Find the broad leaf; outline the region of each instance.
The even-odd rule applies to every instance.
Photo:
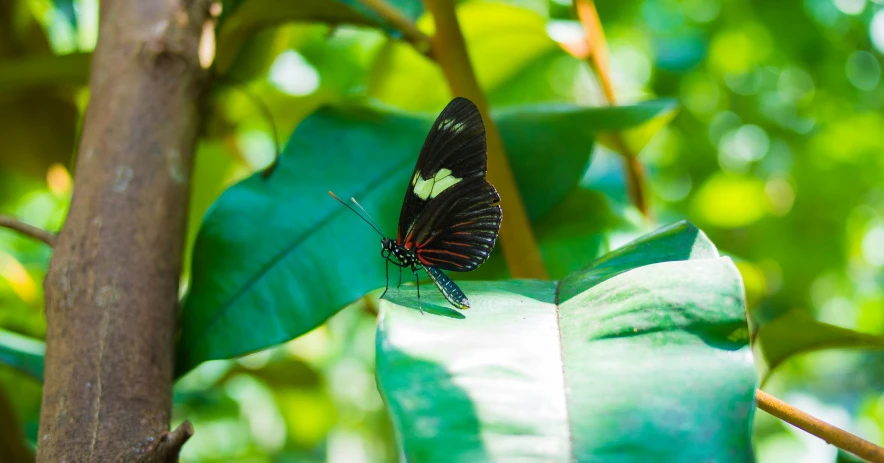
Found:
[[[45,344],[41,341],[30,338],[11,332],[4,330],[0,330],[0,364],[4,364],[14,368],[40,381],[44,380],[43,379]]]
[[[614,151],[620,151],[622,146],[621,141],[633,156],[641,152],[652,138],[678,114],[678,104],[673,100],[666,100],[668,103],[666,108],[658,112],[657,116],[638,126],[620,132],[610,133],[603,133],[599,135],[599,142],[608,148]]]
[[[424,315],[419,314],[413,286],[394,291],[382,302],[377,341],[377,378],[407,460],[433,462],[517,461],[540,462],[752,461],[751,436],[756,378],[746,327],[743,291],[739,273],[729,258],[721,258],[706,237],[691,225],[680,223],[653,233],[597,261],[594,265],[557,283],[525,280],[487,283],[467,282],[462,286],[474,306],[466,312],[452,310],[431,286],[422,291]]]
[[[884,349],[884,337],[860,332],[817,321],[803,310],[793,309],[769,320],[761,319],[756,311],[750,312],[750,324],[753,342],[753,350],[762,382],[767,380],[774,369],[791,356],[820,350],[841,348]]]
[[[305,119],[294,132],[273,175],[267,181],[257,174],[228,189],[212,207],[201,228],[194,246],[191,289],[182,314],[182,336],[178,350],[179,375],[203,360],[236,356],[282,342],[311,330],[348,303],[384,284],[384,263],[379,257],[379,237],[355,216],[327,195],[329,189],[346,198],[354,195],[378,221],[383,232],[392,237],[406,183],[434,115],[417,116],[377,110],[325,108]],[[496,118],[506,144],[510,162],[530,216],[536,218],[548,213],[578,182],[588,163],[595,125],[616,126],[618,122],[634,123],[633,111],[654,116],[647,106],[654,102],[625,108],[589,108],[559,105],[552,107],[539,106],[508,110]]]

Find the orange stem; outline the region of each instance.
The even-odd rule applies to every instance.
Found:
[[[759,389],[756,389],[756,400],[758,408],[817,437],[823,439],[824,441],[872,463],[884,463],[884,448],[883,448],[812,416],[794,407]]]
[[[607,101],[611,105],[616,104],[613,82],[611,77],[610,64],[606,40],[602,25],[593,1],[589,0],[574,0],[577,15],[585,30],[588,49],[588,55],[586,59],[595,73],[600,83]],[[617,151],[624,157],[624,166],[627,177],[627,187],[631,200],[635,205],[646,217],[651,218],[647,200],[645,175],[643,166],[636,159],[636,153],[632,153],[627,144],[620,133],[614,133],[613,136]]]
[[[605,36],[598,13],[592,0],[575,0],[575,6],[578,17],[583,25],[586,33],[589,50],[588,61],[595,71],[601,84],[608,103],[612,105],[615,104],[615,94],[610,69],[610,64],[607,49],[607,45]]]

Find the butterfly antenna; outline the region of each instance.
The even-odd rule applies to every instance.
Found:
[[[332,191],[327,192],[335,199],[346,207],[352,211],[364,221],[368,224],[378,233],[383,237],[386,237],[378,228],[373,222],[373,220],[368,220],[372,218],[364,209],[361,205],[352,198],[351,199],[368,217],[368,219],[361,214],[356,210],[336,196]]]
[[[355,198],[351,197],[350,199],[365,215],[370,220],[374,223],[376,229],[380,227],[377,227],[377,222],[370,215],[355,199]]]

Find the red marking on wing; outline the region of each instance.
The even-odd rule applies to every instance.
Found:
[[[425,241],[417,245],[417,250],[425,247],[434,240],[436,236],[440,236],[437,234],[430,237]],[[447,228],[452,229],[461,226],[474,224],[479,222],[477,219],[472,221],[464,222],[453,225]],[[452,234],[470,234],[473,232],[452,232]],[[407,242],[411,235],[409,233],[409,237],[405,238]]]
[[[425,265],[434,266],[438,265],[435,263],[443,262],[451,264],[457,266],[462,266],[459,263],[443,259],[436,259],[428,260],[423,257],[420,255],[418,255],[418,259]]]
[[[423,250],[419,251],[419,254],[426,254],[433,253],[442,254],[446,254],[467,259],[471,257],[466,255],[458,253],[453,252],[448,250],[438,250],[434,249],[432,250]]]
[[[399,243],[400,245],[404,245],[407,249],[411,249],[413,245],[412,240],[412,236],[414,228],[413,229],[413,225],[407,236],[406,237],[404,242],[400,241]]]

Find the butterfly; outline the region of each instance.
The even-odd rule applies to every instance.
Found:
[[[474,270],[488,258],[499,234],[502,218],[499,193],[486,179],[487,167],[487,151],[484,123],[476,106],[466,98],[456,97],[443,109],[429,131],[406,189],[398,224],[398,232],[395,240],[387,237],[370,221],[329,191],[330,195],[353,211],[380,234],[387,282],[383,296],[389,288],[389,263],[399,267],[401,284],[402,269],[409,268],[415,276],[419,307],[422,314],[417,272],[424,269],[449,303],[462,311],[470,307],[469,300],[460,288],[442,270],[465,272]],[[371,219],[354,198],[350,199]]]

